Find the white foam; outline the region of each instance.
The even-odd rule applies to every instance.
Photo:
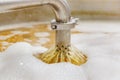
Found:
[[[27,32],[23,31],[11,31],[11,34],[4,36],[0,36],[0,40],[5,40],[18,34],[28,34],[30,32],[25,31]]]
[[[27,31],[19,31],[15,30],[17,31],[11,31],[11,33],[16,35],[17,34],[29,34],[29,32]]]
[[[84,21],[80,21],[76,28],[74,29],[81,32],[97,32],[95,33],[102,32],[113,32],[111,33],[115,32],[119,33],[120,32],[120,28],[119,25],[120,27],[120,22],[118,21],[96,21],[98,20],[94,21],[96,20],[91,21],[87,20],[89,21],[84,20],[86,21],[82,20]]]
[[[120,66],[119,62],[120,60],[120,56],[118,61],[117,59],[116,61],[115,57],[114,59],[113,56],[110,56],[106,55],[108,56],[95,56],[91,58],[89,58],[88,62],[86,64],[85,63],[83,67],[85,71],[88,76],[89,79],[92,80],[120,80],[120,75],[119,77],[120,71]]]
[[[39,43],[44,44],[50,41],[50,39],[48,38],[40,38],[36,41]]]
[[[69,63],[49,64],[44,63],[33,56],[33,54],[42,53],[47,50],[46,48],[39,46],[31,46],[31,45],[27,43],[22,43],[24,42],[14,44],[8,48],[5,52],[1,53],[0,58],[0,80],[120,80],[120,75],[119,77],[120,71],[120,63],[119,65],[120,59],[120,38],[118,33],[116,34],[102,34],[104,33],[92,34],[94,33],[88,34],[83,33],[81,34],[77,34],[72,36],[72,41],[76,47],[83,51],[88,57],[88,62],[83,65],[79,66],[74,65]]]
[[[86,77],[82,68],[83,67],[76,66],[69,63],[65,63],[53,64],[49,65],[51,64],[46,64],[37,59],[33,56],[33,54],[42,52],[46,50],[46,48],[41,47],[40,46],[38,50],[38,47],[32,47],[30,44],[26,43],[17,43],[15,44],[14,44],[7,49],[4,53],[0,55],[0,61],[1,65],[0,70],[0,74],[3,74],[1,75],[0,76],[0,80],[64,80],[62,79],[67,80],[75,80],[73,79],[78,80],[86,80]]]
[[[47,32],[36,32],[34,35],[37,37],[47,37],[51,35]]]
[[[5,46],[9,44],[8,42],[0,42],[3,46]]]

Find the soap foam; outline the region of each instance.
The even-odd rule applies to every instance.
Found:
[[[83,67],[86,73],[87,76],[88,74],[88,78],[91,80],[120,80],[120,75],[119,77],[120,71],[120,63],[119,65],[120,58],[119,60],[115,60],[115,59],[111,57],[113,56],[108,56],[104,55],[106,56],[100,56],[102,57],[99,56],[92,58],[89,59],[87,63],[83,65]]]
[[[81,66],[83,67],[87,77],[88,77],[88,80],[120,80],[120,75],[119,77],[120,71],[120,63],[119,65],[120,59],[120,37],[118,36],[114,36],[117,34],[100,34],[102,33],[94,34],[92,32],[88,38],[88,34],[80,34],[73,36],[72,36],[73,41],[77,40],[76,41],[76,47],[80,49],[87,55],[88,59],[87,63]],[[75,40],[75,36],[79,36],[79,38],[76,38]]]
[[[76,66],[69,63],[50,64],[48,64],[44,63],[33,56],[33,52],[34,54],[39,53],[40,53],[47,50],[48,49],[39,46],[39,49],[38,47],[34,47],[27,43],[21,43],[23,42],[14,44],[8,48],[5,52],[0,55],[0,62],[2,66],[0,68],[0,74],[3,74],[1,75],[0,76],[0,80],[64,80],[62,79],[67,80],[87,80],[82,67]]]
[[[88,59],[88,61],[84,64],[80,66],[77,66],[70,63],[64,63],[48,64],[44,63],[33,56],[33,54],[42,53],[47,50],[47,49],[41,46],[32,46],[29,44],[24,42],[16,43],[9,47],[7,50],[0,54],[0,65],[1,63],[0,70],[0,80],[120,80],[120,75],[119,77],[120,71],[120,63],[119,65],[120,59],[120,38],[117,33],[117,37],[116,34],[112,35],[106,34],[97,33],[99,34],[89,34],[92,36],[88,37],[88,34],[87,34],[81,33],[83,34],[73,35],[72,38],[74,40],[71,40],[76,42],[73,42],[76,47],[81,50],[87,55]]]

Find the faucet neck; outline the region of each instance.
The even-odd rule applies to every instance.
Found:
[[[65,23],[69,22],[71,17],[71,13],[70,8],[67,2],[65,1],[67,0],[49,0],[51,1],[47,4],[50,4],[52,6],[53,10],[56,15],[55,14],[56,18],[56,22]]]
[[[66,30],[56,30],[56,44],[54,44],[58,47],[67,47],[71,46],[71,33],[70,29]]]
[[[2,10],[3,11],[16,10],[26,8],[33,6],[48,5],[50,5],[54,12],[56,17],[56,21],[62,23],[64,23],[69,22],[70,18],[70,10],[69,6],[66,1],[67,0],[33,0],[35,1],[31,0],[18,0],[16,1],[13,0],[9,1],[0,1],[0,7],[3,7],[1,8],[0,8],[0,12]]]

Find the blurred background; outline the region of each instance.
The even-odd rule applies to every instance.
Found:
[[[120,0],[73,0],[75,1],[71,0],[68,0],[71,5],[72,11],[74,12],[71,12],[75,15],[81,15],[79,16],[83,19],[89,19],[87,18],[92,19],[120,19]]]
[[[82,20],[120,20],[120,0],[67,0],[70,5],[72,12],[72,16],[79,17],[81,21]],[[0,25],[6,24],[6,23],[8,24],[20,22],[27,22],[36,21],[34,22],[39,21],[51,21],[51,19],[54,19],[54,15],[52,11],[49,7],[44,6],[40,7],[42,6],[38,7],[34,7],[28,8],[22,10],[9,12],[4,12],[6,13],[2,12],[0,14]]]

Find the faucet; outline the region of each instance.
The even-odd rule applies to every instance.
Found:
[[[1,6],[0,11],[1,11],[16,10],[25,8],[34,6],[47,5],[51,6],[51,8],[52,8],[54,12],[56,17],[56,21],[59,22],[68,22],[70,19],[71,14],[70,16],[70,10],[69,6],[66,1],[67,0],[9,0],[7,1],[0,1],[0,8]]]
[[[78,20],[79,19],[71,17],[71,13],[70,8],[66,0],[19,0],[13,1],[15,0],[11,0],[9,1],[0,1],[0,11],[8,11],[17,10],[30,7],[37,6],[41,6],[46,5],[50,6],[53,10],[55,14],[55,20],[52,20],[51,23],[51,28],[56,31],[56,42],[55,46],[50,49],[47,51],[46,52],[35,55],[34,56],[46,63],[50,64],[54,63],[65,62],[69,62],[76,65],[80,65],[86,62],[87,61],[87,57],[80,51],[72,45],[71,44],[71,40],[70,42],[71,35],[70,33],[72,28],[74,28]]]

